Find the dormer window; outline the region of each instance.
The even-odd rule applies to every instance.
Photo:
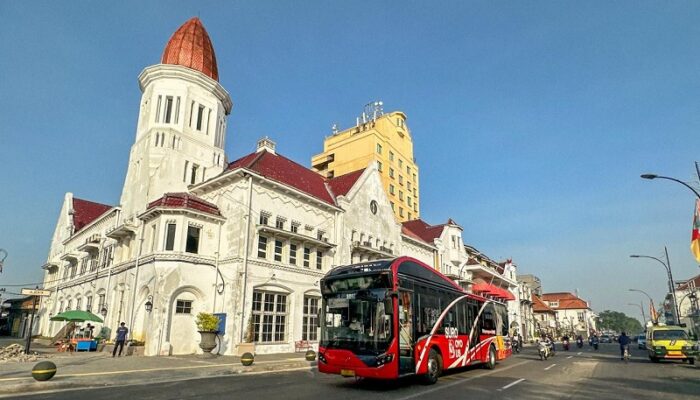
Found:
[[[278,229],[284,229],[285,219],[280,217],[277,217],[275,227]]]
[[[263,211],[260,214],[259,220],[259,224],[262,225],[268,225],[270,214],[270,213]]]
[[[298,229],[300,225],[300,222],[294,221],[293,221],[291,225],[291,232],[296,233],[298,233]]]

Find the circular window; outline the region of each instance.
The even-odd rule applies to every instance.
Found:
[[[370,211],[374,214],[376,215],[378,208],[378,203],[374,200],[373,199],[370,203]]]

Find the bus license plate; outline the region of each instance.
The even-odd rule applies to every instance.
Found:
[[[353,370],[345,369],[341,369],[340,374],[341,372],[341,376],[346,377],[355,377],[355,371]]]

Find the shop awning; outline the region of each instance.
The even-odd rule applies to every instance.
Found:
[[[497,298],[503,299],[509,301],[515,300],[514,295],[509,291],[488,283],[480,282],[472,285],[472,292],[483,295],[488,295]]]

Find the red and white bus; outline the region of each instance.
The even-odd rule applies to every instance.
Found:
[[[318,355],[318,368],[320,372],[345,376],[381,379],[392,379],[412,375],[421,375],[427,383],[435,383],[443,370],[481,363],[492,370],[497,362],[511,355],[510,344],[506,340],[508,326],[506,305],[468,292],[434,269],[413,258],[401,257],[393,260],[382,260],[334,268],[320,281],[323,298],[320,317],[321,333]]]

